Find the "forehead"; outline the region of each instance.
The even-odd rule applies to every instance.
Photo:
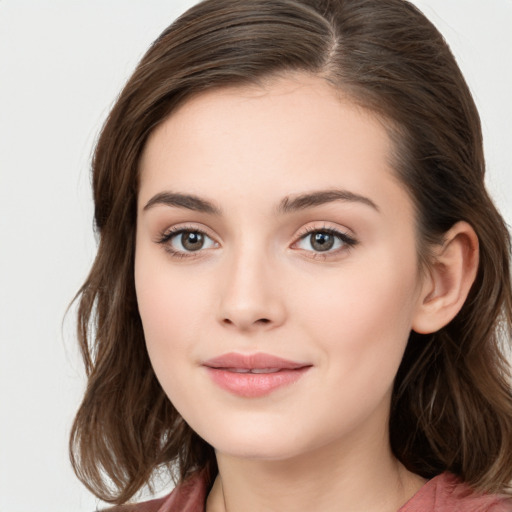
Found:
[[[206,192],[220,199],[229,196],[230,192],[241,198],[249,198],[249,192],[258,192],[261,198],[272,198],[276,201],[285,196],[313,189],[345,188],[355,193],[378,196],[385,182],[396,187],[398,185],[390,163],[393,147],[385,127],[378,117],[356,105],[321,78],[297,74],[268,81],[259,85],[223,88],[202,93],[188,100],[169,116],[151,135],[146,145],[140,164],[141,178],[140,198],[141,202],[164,189],[183,191],[202,195]]]

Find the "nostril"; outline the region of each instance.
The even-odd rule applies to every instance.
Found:
[[[254,321],[252,325],[266,325],[272,322],[271,321],[271,320],[267,318],[261,318],[259,319]],[[238,323],[228,318],[224,318],[221,322],[225,325],[234,325]]]

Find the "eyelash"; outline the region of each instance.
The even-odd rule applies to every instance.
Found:
[[[187,252],[174,249],[170,243],[173,238],[185,233],[197,233],[214,241],[215,241],[206,231],[194,226],[179,226],[175,227],[172,227],[168,229],[159,236],[157,243],[163,245],[165,250],[173,257],[178,259],[198,257],[202,251],[200,250]]]
[[[318,251],[302,249],[296,249],[307,253],[310,258],[323,260],[336,255],[341,252],[347,251],[357,245],[358,241],[354,237],[336,229],[328,227],[307,227],[303,232],[298,235],[298,239],[293,243],[291,247],[295,246],[312,235],[320,233],[330,235],[342,243],[342,247],[335,250]],[[185,233],[196,233],[208,238],[218,245],[218,244],[206,231],[194,226],[179,226],[169,228],[158,237],[157,243],[163,245],[165,249],[172,257],[180,259],[199,257],[205,249],[200,249],[196,251],[182,251],[174,249],[170,243],[173,238]]]
[[[325,260],[330,257],[338,256],[340,252],[345,252],[356,246],[358,242],[354,237],[342,231],[328,227],[307,227],[299,236],[297,241],[291,245],[295,245],[311,236],[311,235],[321,233],[331,235],[343,244],[342,246],[333,251],[329,250],[323,252],[321,251],[315,251],[303,250],[308,253],[308,256],[314,259],[320,259]]]

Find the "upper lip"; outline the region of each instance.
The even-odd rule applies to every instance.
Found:
[[[263,353],[257,353],[248,355],[233,353],[228,353],[208,360],[203,363],[204,366],[220,369],[221,368],[254,369],[268,369],[272,368],[287,369],[297,369],[312,365],[305,363],[292,361],[269,354]]]

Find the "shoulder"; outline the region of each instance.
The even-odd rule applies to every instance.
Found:
[[[151,500],[146,502],[138,503],[127,504],[116,506],[106,509],[101,510],[100,512],[159,512],[162,506],[165,502],[173,493],[163,498]]]
[[[107,509],[101,512],[204,512],[207,492],[207,483],[203,473],[199,472],[177,486],[170,494],[165,497],[141,503],[123,505]]]
[[[425,484],[398,512],[457,512],[461,511],[468,512],[512,512],[512,500],[503,496],[484,494],[477,494],[467,485],[450,473],[444,473],[434,478]]]

